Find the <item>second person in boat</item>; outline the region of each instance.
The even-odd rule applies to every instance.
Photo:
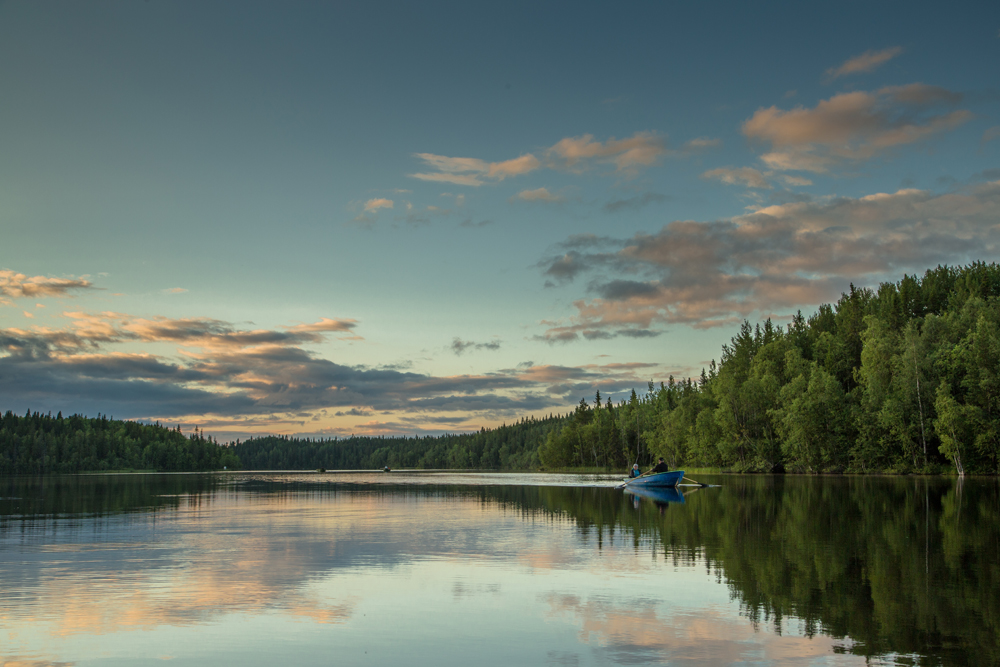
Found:
[[[669,468],[665,462],[663,457],[659,457],[657,464],[644,474],[653,474],[657,473],[668,472]]]

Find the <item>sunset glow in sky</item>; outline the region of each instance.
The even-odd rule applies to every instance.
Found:
[[[222,440],[259,433],[323,435],[460,432],[567,409],[598,391],[617,400],[653,381],[698,375],[744,319],[781,321],[835,299],[851,284],[874,285],[937,265],[1000,260],[1000,3],[613,3],[235,3],[152,0],[148,2],[0,2],[0,411],[57,411],[197,425]]]

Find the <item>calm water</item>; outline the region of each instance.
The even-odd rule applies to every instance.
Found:
[[[714,477],[719,488],[691,489],[675,498],[633,497],[609,488],[611,477],[434,473],[381,473],[92,476],[38,479],[0,479],[0,665],[133,665],[168,659],[172,665],[555,665],[658,664],[729,665],[1000,664],[1000,494],[997,481],[897,478]]]

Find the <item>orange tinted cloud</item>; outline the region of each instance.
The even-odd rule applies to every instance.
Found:
[[[410,174],[411,177],[427,181],[444,182],[460,185],[477,186],[484,184],[482,179],[488,177],[499,181],[509,177],[528,173],[540,167],[540,163],[536,157],[529,153],[513,159],[491,163],[475,158],[450,157],[427,153],[419,153],[414,155],[436,171]]]
[[[614,164],[617,171],[628,171],[655,164],[667,151],[663,138],[651,132],[638,132],[631,137],[619,140],[612,137],[605,142],[595,141],[593,135],[588,134],[577,137],[568,137],[561,140],[545,152],[551,163],[555,168],[578,170],[586,167],[590,161],[608,162]]]
[[[515,197],[520,200],[532,202],[536,201],[543,202],[556,203],[564,201],[562,197],[551,193],[547,188],[542,187],[532,190],[526,190],[519,192]]]
[[[652,166],[668,153],[664,138],[652,132],[637,132],[633,136],[622,139],[609,138],[606,142],[597,141],[589,134],[576,137],[566,137],[544,151],[545,167],[581,172],[593,163],[613,164],[616,172],[633,175],[639,168]],[[533,154],[527,153],[515,158],[498,162],[490,162],[477,158],[444,156],[431,153],[416,153],[416,157],[432,170],[408,174],[420,180],[478,187],[486,183],[486,179],[501,181],[506,178],[526,174],[541,168],[544,163]],[[698,138],[685,144],[684,152],[690,152],[718,145],[718,139]]]
[[[751,188],[762,189],[771,189],[772,187],[765,177],[759,170],[748,167],[741,168],[719,168],[707,171],[702,174],[702,177],[708,179],[716,179],[724,183],[732,185],[741,184]]]
[[[364,206],[364,212],[373,212],[383,208],[390,209],[394,208],[394,204],[393,200],[385,198],[374,198],[367,201]]]
[[[837,649],[846,643],[823,635],[797,636],[772,632],[760,632],[744,619],[721,610],[714,612],[700,609],[685,614],[683,608],[671,607],[672,613],[667,614],[655,605],[643,600],[582,599],[574,595],[547,594],[544,599],[549,604],[551,616],[572,618],[580,626],[580,640],[602,647],[614,663],[689,662],[700,665],[707,657],[713,665],[735,664],[759,661],[762,656],[769,665],[795,665],[810,664],[815,658],[836,657],[842,663],[864,664],[863,657],[837,655]]]
[[[826,73],[827,80],[831,81],[847,75],[872,71],[902,53],[903,49],[897,46],[878,51],[870,50],[862,54],[849,59],[838,67],[828,69]]]
[[[92,283],[81,278],[77,279],[58,278],[42,276],[29,277],[24,274],[5,269],[1,269],[0,274],[0,304],[10,304],[12,299],[22,298],[62,296],[68,296],[72,291],[86,289],[93,289]]]
[[[348,332],[354,329],[357,325],[357,320],[351,319],[334,319],[322,317],[318,322],[310,324],[301,324],[289,328],[290,331],[297,332],[307,332],[311,333],[320,332]]]
[[[821,102],[811,109],[799,107],[786,111],[773,106],[759,109],[743,124],[742,131],[748,138],[769,142],[774,150],[761,159],[772,169],[800,170],[824,172],[837,162],[871,159],[888,148],[914,143],[957,127],[972,118],[971,112],[964,110],[945,110],[959,103],[961,96],[939,87],[916,83],[905,86],[886,87],[870,93],[861,91],[840,94]]]
[[[960,263],[1000,250],[996,227],[1000,214],[1000,180],[938,195],[914,188],[853,198],[798,202],[771,206],[727,220],[711,222],[678,221],[667,224],[658,232],[619,240],[571,238],[563,245],[572,249],[543,263],[546,275],[558,283],[568,283],[585,274],[592,276],[587,287],[592,296],[574,301],[575,314],[564,321],[551,322],[542,339],[557,342],[655,333],[670,324],[685,324],[698,328],[730,324],[755,312],[769,313],[835,300],[851,281],[876,283],[885,276],[940,263]]]

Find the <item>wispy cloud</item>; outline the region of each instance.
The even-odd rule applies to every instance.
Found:
[[[589,167],[592,162],[613,164],[617,172],[632,173],[641,167],[648,167],[657,163],[667,152],[664,138],[652,132],[638,132],[631,137],[619,140],[612,137],[605,142],[595,141],[593,135],[588,134],[577,137],[568,137],[561,140],[546,151],[546,156],[550,165],[554,168],[579,171]]]
[[[508,177],[516,176],[531,172],[540,167],[540,162],[535,156],[529,153],[513,159],[492,163],[476,158],[451,157],[427,153],[419,153],[414,155],[435,171],[409,174],[411,177],[426,181],[450,183],[458,185],[479,186],[485,183],[484,178],[501,181]]]
[[[517,158],[497,163],[490,163],[487,173],[487,176],[498,180],[502,180],[507,177],[525,174],[540,168],[540,162],[533,154],[526,154]]]
[[[353,319],[334,319],[322,317],[318,322],[307,324],[300,324],[288,328],[291,332],[302,333],[339,332],[350,332],[357,327],[357,321]]]
[[[721,139],[715,138],[701,137],[699,138],[691,139],[683,144],[682,151],[687,152],[692,152],[704,150],[720,146],[722,143]]]
[[[533,190],[525,190],[518,193],[512,200],[517,200],[530,202],[560,203],[564,201],[564,197],[551,193],[546,187],[541,187]]]
[[[501,343],[499,340],[494,340],[483,343],[479,343],[472,341],[465,341],[455,336],[450,346],[451,351],[458,356],[469,350],[486,350],[495,351],[500,349]]]
[[[786,111],[773,107],[760,109],[743,124],[742,131],[749,138],[769,143],[773,150],[760,158],[772,169],[825,172],[839,162],[868,160],[894,147],[914,143],[955,128],[972,118],[971,112],[959,109],[947,110],[961,102],[961,95],[939,87],[916,83],[904,86],[883,88],[876,91],[843,93],[822,101],[814,109],[799,107]]]
[[[541,158],[532,153],[526,153],[516,158],[495,162],[469,157],[453,157],[429,153],[417,153],[413,156],[420,159],[429,170],[409,174],[409,176],[420,180],[475,187],[530,173],[544,167],[563,171],[582,172],[597,164],[612,166],[615,173],[625,176],[635,175],[641,169],[655,165],[665,156],[671,153],[664,137],[654,132],[638,132],[624,139],[610,138],[604,142],[597,140],[590,134],[564,138],[540,152]],[[690,139],[677,154],[687,154],[719,145],[719,139],[703,138]]]
[[[1000,126],[993,126],[984,131],[983,135],[981,139],[981,143],[984,144],[997,139],[1000,138]]]
[[[0,305],[11,305],[12,299],[27,298],[70,296],[72,292],[80,290],[94,289],[92,283],[82,278],[61,278],[42,276],[27,277],[27,275],[3,268],[0,272]]]
[[[826,71],[826,80],[829,82],[846,75],[869,72],[873,70],[899,55],[904,51],[901,47],[897,46],[877,51],[870,50],[860,55],[850,58],[838,67],[831,68]]]
[[[386,198],[374,198],[369,200],[365,203],[363,211],[368,212],[373,212],[382,209],[394,209],[394,201]]]
[[[743,185],[750,188],[759,189],[772,189],[771,185],[766,179],[763,173],[756,169],[749,167],[744,167],[740,168],[719,168],[710,170],[703,173],[702,177],[708,179],[716,179],[724,183],[732,185]]]
[[[992,181],[940,195],[909,189],[860,197],[796,202],[766,207],[749,214],[712,222],[677,221],[667,224],[658,232],[587,245],[575,238],[568,239],[562,251],[540,265],[548,281],[565,285],[584,275],[591,276],[587,288],[591,296],[574,301],[575,315],[565,321],[547,322],[542,339],[553,342],[621,335],[630,330],[643,337],[674,323],[699,328],[727,325],[755,313],[769,313],[812,305],[835,298],[850,283],[876,282],[905,270],[917,270],[940,263],[957,263],[1000,256],[1000,236],[995,227],[1000,215],[1000,181]]]

